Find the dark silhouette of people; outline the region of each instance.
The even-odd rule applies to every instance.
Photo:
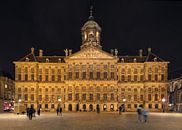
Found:
[[[56,110],[57,112],[57,117],[59,114],[59,108],[58,106]]]
[[[138,109],[137,107],[138,120],[139,121],[141,122],[142,120],[142,113],[143,105],[139,105]]]
[[[32,115],[33,117],[34,110],[33,106],[31,106],[28,113],[29,113],[29,120],[32,120]]]
[[[61,117],[62,115],[62,107],[61,106],[59,110]]]
[[[37,113],[40,117],[40,108],[38,108]]]
[[[100,112],[100,107],[99,106],[95,109],[97,110],[97,114],[101,113]]]
[[[122,106],[120,106],[119,109],[119,115],[121,115],[122,110]]]
[[[29,109],[31,108],[27,107],[26,109],[27,117],[29,117]]]

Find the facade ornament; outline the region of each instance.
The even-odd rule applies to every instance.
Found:
[[[65,49],[64,52],[65,52],[65,56],[68,56],[68,49]]]

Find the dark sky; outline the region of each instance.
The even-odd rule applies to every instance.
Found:
[[[68,48],[73,49],[74,52],[79,50],[81,43],[81,35],[80,30],[83,24],[87,21],[89,14],[90,0],[7,0],[0,3],[1,12],[0,29],[0,68],[13,74],[14,74],[14,66],[12,62],[17,60],[29,53],[32,46],[38,53],[38,49],[43,49],[45,55],[64,55],[63,49]],[[113,48],[117,48],[119,51],[119,55],[138,55],[138,49],[144,49],[145,53],[147,52],[147,48],[151,47],[153,52],[165,60],[170,61],[169,70],[172,71],[182,68],[182,47],[182,2],[173,0],[169,1],[151,0],[96,0],[93,2],[94,10],[94,18],[102,28],[102,43],[103,49],[109,51]]]

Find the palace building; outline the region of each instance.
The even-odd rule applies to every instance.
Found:
[[[143,104],[152,111],[160,111],[162,107],[162,98],[167,98],[167,92],[168,62],[160,58],[153,53],[149,47],[148,50],[148,54],[144,56],[142,50],[139,50],[139,55],[135,56],[118,56],[118,49],[111,49],[111,52],[107,52],[102,49],[102,45],[100,40],[101,32],[101,28],[97,22],[93,19],[92,10],[88,19],[81,29],[82,41],[79,52],[72,53],[72,50],[65,49],[65,56],[47,56],[43,54],[43,50],[39,50],[39,55],[37,55],[32,47],[30,53],[19,60],[14,62],[15,66],[15,98],[16,104],[20,98],[21,99],[21,103],[27,107],[32,105],[36,108],[40,106],[42,111],[55,111],[57,107],[62,106],[65,111],[94,111],[98,106],[101,111],[116,111],[120,105],[125,106],[125,111],[135,111],[139,104]]]

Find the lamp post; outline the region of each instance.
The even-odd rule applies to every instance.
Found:
[[[18,114],[20,114],[20,107],[21,99],[19,99],[18,102]]]
[[[125,112],[125,105],[126,99],[124,97],[123,101],[124,105],[123,108],[123,112]]]
[[[61,100],[62,102],[61,98],[58,99],[59,105],[61,108]]]
[[[164,107],[166,106],[164,106],[166,99],[164,97],[162,100],[162,108],[163,112],[165,112],[165,108]]]

